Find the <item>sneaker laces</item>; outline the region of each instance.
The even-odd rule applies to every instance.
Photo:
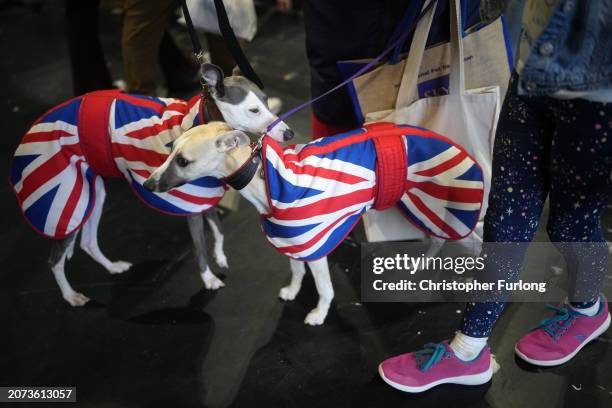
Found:
[[[550,336],[556,339],[563,335],[565,332],[571,325],[575,319],[575,313],[565,307],[556,307],[547,303],[546,309],[557,312],[554,316],[549,317],[542,320],[536,330],[541,328]]]
[[[450,354],[448,353],[444,343],[428,343],[424,345],[422,350],[415,352],[415,354],[417,365],[420,371],[424,372],[428,370],[432,367],[436,365],[442,358]]]

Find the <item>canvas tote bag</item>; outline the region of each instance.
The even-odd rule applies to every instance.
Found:
[[[489,24],[475,26],[465,33],[463,40],[465,63],[465,89],[471,89],[497,85],[500,86],[501,100],[504,96],[513,67],[513,57],[504,16],[501,16]],[[363,122],[375,120],[370,113],[379,112],[388,115],[395,107],[407,58],[403,55],[398,57],[397,50],[388,62],[356,78],[347,85],[357,118]],[[425,50],[420,68],[417,91],[419,99],[448,93],[450,61],[450,42],[429,47]],[[356,60],[337,63],[341,73],[352,74],[371,60]],[[405,19],[401,23],[404,27],[410,27],[413,22]]]
[[[433,17],[433,7],[422,19],[417,26],[406,62],[394,111],[373,112],[372,116],[380,120],[425,127],[447,137],[465,148],[476,160],[482,168],[485,181],[485,199],[480,216],[482,220],[486,211],[491,177],[492,148],[500,107],[500,86],[495,86],[466,90],[464,51],[461,33],[461,19],[458,0],[451,0],[451,41],[449,46],[450,58],[449,94],[419,99],[419,82],[422,62],[426,51],[425,45]],[[392,209],[380,212],[374,210],[367,213],[364,218],[367,240],[372,241],[380,241],[404,239],[412,239],[418,229],[404,219],[399,220],[397,210]],[[386,225],[387,229],[382,229],[379,225]]]

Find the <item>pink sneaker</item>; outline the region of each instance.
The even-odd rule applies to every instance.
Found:
[[[379,374],[386,383],[395,388],[402,391],[415,393],[422,392],[441,384],[450,383],[468,385],[479,385],[488,382],[492,376],[491,354],[489,348],[485,347],[478,357],[470,361],[464,361],[455,356],[454,352],[446,342],[439,343],[427,343],[422,350],[412,353],[401,354],[383,361],[379,366]]]
[[[532,364],[540,366],[553,366],[563,364],[571,359],[587,344],[602,334],[609,328],[611,319],[608,309],[607,301],[604,296],[600,296],[600,308],[597,314],[591,317],[583,315],[568,307],[555,307],[547,305],[548,309],[556,311],[556,315],[542,320],[539,326],[521,338],[516,345],[515,352],[521,359]]]

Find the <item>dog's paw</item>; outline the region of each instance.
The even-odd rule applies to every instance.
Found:
[[[212,290],[216,290],[221,288],[225,286],[225,283],[215,276],[211,278],[204,279],[204,282],[206,289]]]
[[[119,274],[124,272],[130,269],[132,265],[132,263],[123,261],[115,261],[117,262],[112,262],[108,270],[111,274]]]
[[[73,292],[64,296],[63,297],[71,306],[76,307],[82,306],[86,304],[91,299],[82,294],[77,292]]]
[[[221,288],[225,286],[224,282],[222,281],[209,270],[211,269],[208,269],[202,273],[201,274],[204,284],[206,289],[212,290],[216,290]]]
[[[323,324],[325,320],[328,311],[324,311],[320,310],[317,306],[317,308],[313,309],[306,317],[304,321],[305,324],[313,326],[317,326]]]
[[[226,255],[222,252],[224,251],[215,251],[214,254],[215,261],[219,267],[226,268],[228,268],[228,261]]]
[[[279,298],[286,301],[293,301],[295,298],[298,292],[299,291],[294,288],[291,287],[291,286],[287,286],[280,289],[279,294]]]

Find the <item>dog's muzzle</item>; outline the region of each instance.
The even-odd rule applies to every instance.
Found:
[[[294,136],[295,135],[293,130],[291,129],[285,129],[283,133],[283,139],[286,141],[291,140]]]
[[[152,178],[149,178],[143,183],[143,187],[147,190],[151,192],[156,192],[163,193],[180,186],[185,183],[169,183],[162,178],[160,180],[156,180]]]
[[[153,192],[157,190],[158,186],[158,181],[152,178],[148,178],[143,184],[143,187],[147,190],[151,192]]]

